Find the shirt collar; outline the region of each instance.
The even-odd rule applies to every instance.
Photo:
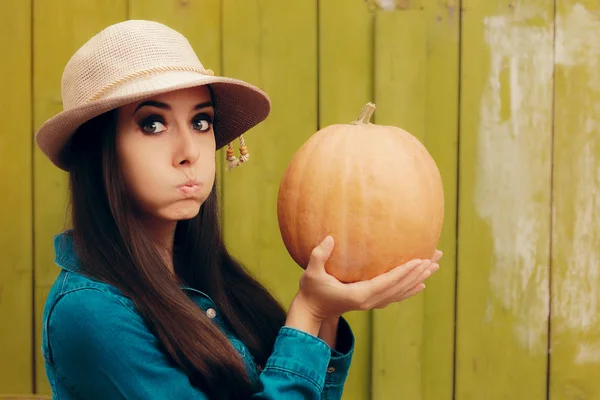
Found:
[[[55,263],[63,269],[73,272],[77,272],[81,270],[81,268],[76,254],[72,230],[67,230],[54,236]]]
[[[54,236],[55,262],[58,266],[65,270],[72,272],[81,272],[81,267],[79,263],[75,248],[73,234],[72,230],[67,230]],[[206,293],[186,285],[180,285],[181,289],[185,291],[192,292],[208,297],[212,302],[213,300]]]

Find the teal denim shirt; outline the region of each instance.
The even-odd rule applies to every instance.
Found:
[[[55,237],[56,264],[62,269],[50,290],[43,313],[42,348],[47,376],[52,389],[53,399],[63,400],[82,399],[143,399],[147,400],[184,399],[208,399],[207,395],[191,384],[186,374],[174,364],[162,350],[159,341],[148,328],[132,301],[113,286],[81,275],[71,236],[64,233]],[[321,339],[301,331],[283,326],[276,339],[272,353],[263,369],[256,365],[248,349],[234,334],[221,318],[215,303],[204,293],[188,287],[181,288],[224,333],[242,356],[251,380],[261,389],[251,399],[340,399],[349,369],[354,347],[354,336],[346,320],[341,318],[338,333],[339,351],[333,350]]]

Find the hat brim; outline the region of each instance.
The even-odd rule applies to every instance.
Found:
[[[215,108],[215,118],[214,127],[217,150],[221,148],[265,119],[270,114],[270,101],[266,93],[254,86],[241,80],[224,77],[203,75],[199,73],[186,71],[169,71],[137,78],[118,86],[99,100],[90,102],[64,111],[49,119],[40,126],[35,136],[37,145],[53,164],[68,172],[68,154],[64,151],[76,130],[87,121],[104,113],[127,104],[167,92],[199,86],[210,85],[213,96],[212,100]]]

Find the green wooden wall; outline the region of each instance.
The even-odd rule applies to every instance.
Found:
[[[290,260],[279,234],[275,210],[278,183],[295,150],[321,126],[353,120],[366,101],[376,101],[375,123],[401,125],[425,143],[440,167],[445,185],[446,217],[440,247],[445,253],[440,271],[432,278],[425,293],[384,310],[347,314],[358,340],[344,399],[476,400],[525,399],[577,400],[600,399],[600,68],[600,0],[438,0],[201,0],[29,0],[1,2],[0,47],[0,105],[4,118],[0,134],[3,194],[0,198],[0,327],[0,394],[50,393],[40,353],[40,320],[45,297],[59,269],[53,264],[52,235],[68,227],[65,175],[50,164],[33,144],[33,132],[47,118],[61,110],[60,79],[66,61],[90,36],[110,24],[127,19],[155,19],[186,34],[205,65],[217,72],[252,81],[267,91],[273,100],[272,116],[245,137],[253,158],[244,167],[220,175],[224,231],[229,247],[287,306],[295,293],[301,270]],[[381,150],[393,166],[394,153]]]

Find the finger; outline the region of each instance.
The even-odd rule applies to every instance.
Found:
[[[424,260],[421,266],[414,270],[400,281],[396,287],[396,294],[399,290],[407,290],[413,287],[418,283],[423,281],[431,275],[430,267],[432,262],[429,260]]]
[[[428,260],[424,260],[420,266],[416,268],[408,274],[395,285],[379,293],[373,300],[375,304],[388,302],[392,299],[409,291],[418,284],[421,283],[432,274],[432,263]]]
[[[411,297],[423,290],[426,286],[423,282],[439,269],[439,264],[435,263],[430,263],[428,267],[421,266],[420,270],[422,271],[412,283],[406,282],[407,277],[394,287],[389,289],[386,293],[382,294],[378,299],[378,304],[375,308],[380,309],[385,307],[391,303],[400,301],[403,299]],[[400,286],[400,290],[398,290],[398,286]]]
[[[418,284],[408,290],[404,293],[386,299],[375,307],[374,308],[378,309],[382,309],[393,303],[399,302],[414,296],[422,291],[426,288],[426,285],[422,283],[418,283]]]
[[[413,282],[407,285],[403,284],[398,292],[393,295],[397,296],[401,296],[406,293],[413,289],[417,285],[422,283],[432,275],[439,269],[439,264],[433,262],[428,268],[424,270],[422,274]]]
[[[397,302],[399,302],[407,299],[414,296],[422,291],[427,287],[424,283],[419,283],[407,292],[399,296],[392,301]]]
[[[442,250],[436,249],[434,253],[434,254],[431,259],[432,263],[437,263],[442,258],[443,254]]]
[[[418,259],[415,259],[393,269],[368,280],[358,282],[350,284],[350,286],[366,290],[371,293],[379,293],[393,286],[408,274],[412,272],[422,264],[422,260]]]
[[[333,250],[334,246],[334,241],[332,237],[328,235],[323,241],[312,250],[309,262],[307,269],[311,269],[315,268],[319,269],[323,269],[326,262],[329,258]]]
[[[353,297],[356,301],[358,306],[362,308],[368,309],[372,307],[398,291],[396,288],[398,283],[409,274],[413,274],[417,271],[416,275],[420,274],[423,268],[423,260],[416,259],[408,262],[385,273],[377,276],[369,280],[349,284],[354,292]]]
[[[418,283],[422,283],[424,281],[436,272],[439,268],[439,264],[431,262],[416,279],[411,283],[413,284],[409,284],[409,287],[411,287]]]

